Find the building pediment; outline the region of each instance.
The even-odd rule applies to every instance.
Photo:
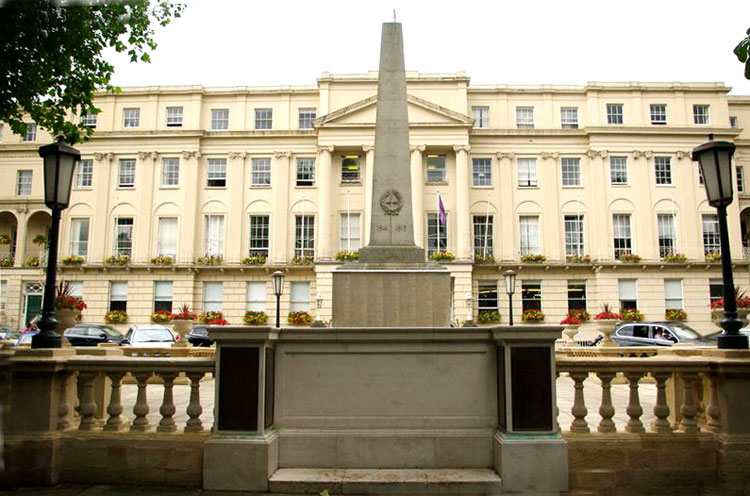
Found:
[[[465,115],[409,94],[407,96],[409,126],[447,126],[472,127],[473,119]],[[364,99],[320,117],[314,121],[316,127],[326,127],[330,128],[339,127],[370,127],[375,125],[376,117],[377,94]]]

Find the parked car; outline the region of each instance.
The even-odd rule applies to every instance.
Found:
[[[20,334],[16,331],[15,331],[10,327],[4,324],[0,324],[0,340],[11,339],[17,339]]]
[[[186,335],[189,343],[194,346],[203,347],[209,347],[215,342],[209,338],[208,331],[207,327],[201,326],[194,326],[192,330]]]
[[[120,344],[124,346],[157,347],[170,347],[176,342],[175,338],[170,329],[162,325],[156,324],[150,324],[148,325],[134,325],[129,328],[124,338]]]
[[[16,346],[28,345],[30,346],[31,345],[32,337],[40,332],[36,330],[34,331],[26,332],[22,334],[21,334],[16,343]]]
[[[713,342],[717,342],[719,336],[722,334],[723,330],[719,330],[704,336],[705,339]],[[750,340],[750,327],[745,327],[740,329],[740,334],[747,336]]]
[[[116,328],[106,324],[76,324],[76,325],[64,331],[63,336],[72,346],[96,346],[100,343],[113,343],[120,344],[124,337]]]
[[[703,337],[688,325],[681,322],[661,321],[657,322],[631,322],[619,324],[611,338],[621,346],[671,346],[675,344],[684,344],[700,346],[715,346],[715,341],[710,341]]]

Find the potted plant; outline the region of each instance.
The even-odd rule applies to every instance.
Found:
[[[220,265],[223,261],[223,257],[220,255],[213,255],[207,254],[206,256],[200,257],[196,260],[197,264],[202,265]]]
[[[344,250],[336,253],[335,256],[335,260],[341,262],[353,262],[358,261],[359,257],[359,251],[348,251]]]
[[[11,243],[11,236],[8,234],[0,234],[0,245],[10,245]]]
[[[644,319],[644,315],[637,309],[630,309],[624,308],[620,310],[620,317],[622,321],[629,322],[642,322]]]
[[[228,321],[223,317],[223,313],[220,311],[208,311],[200,314],[198,318],[201,323],[208,325],[227,325]]]
[[[117,254],[107,257],[105,260],[105,264],[110,265],[117,265],[124,266],[129,264],[130,258],[128,255]]]
[[[487,324],[500,322],[501,318],[499,311],[495,310],[480,309],[478,313],[478,322],[483,324]]]
[[[11,267],[13,266],[15,262],[13,256],[9,255],[4,257],[0,258],[0,267]]]
[[[738,318],[743,322],[743,326],[748,326],[748,315],[750,312],[750,297],[746,296],[746,291],[737,286],[735,289],[735,299],[737,308]],[[722,297],[710,303],[711,317],[715,324],[720,327],[719,323],[724,317],[724,298]]]
[[[545,255],[539,254],[525,254],[527,255],[522,255],[521,260],[521,262],[526,263],[543,263],[547,260]]]
[[[294,265],[309,265],[313,264],[313,258],[305,256],[306,257],[300,257],[296,256],[292,258],[291,263]]]
[[[160,255],[150,259],[150,263],[153,265],[158,265],[171,266],[174,262],[173,256],[168,255]]]
[[[602,347],[614,347],[618,345],[611,339],[611,335],[614,331],[617,324],[621,317],[619,314],[613,312],[608,304],[602,304],[602,311],[596,315],[594,317],[600,331],[604,338],[601,344]]]
[[[534,309],[530,309],[522,312],[522,320],[527,323],[539,323],[543,322],[545,317],[544,313],[540,310]]]
[[[496,262],[494,256],[491,254],[484,255],[480,254],[476,254],[474,258],[474,263],[477,264],[493,264]]]
[[[559,323],[564,326],[563,333],[564,339],[569,342],[573,342],[574,338],[578,331],[579,326],[582,322],[579,318],[570,313]]]
[[[150,318],[151,322],[155,323],[164,324],[171,322],[173,317],[171,312],[167,310],[157,310],[152,313]]]
[[[591,317],[589,312],[585,309],[573,309],[569,311],[568,315],[580,319],[581,323],[585,323],[589,321]]]
[[[185,339],[185,335],[192,330],[195,321],[197,317],[195,313],[190,310],[188,304],[183,304],[178,310],[178,312],[172,313],[171,318],[173,329],[180,337],[178,343],[182,346],[187,346],[187,340]]]
[[[304,311],[289,311],[287,322],[294,325],[310,325],[313,321],[312,316],[308,312]]]
[[[106,323],[113,324],[123,324],[127,323],[128,317],[127,313],[125,311],[117,310],[110,310],[105,313],[104,319]]]
[[[27,258],[24,265],[28,267],[39,267],[40,263],[40,260],[38,256],[30,256],[32,257],[27,257]]]
[[[719,252],[709,252],[705,254],[705,261],[711,263],[721,262],[721,253]]]
[[[264,255],[252,255],[242,259],[241,263],[244,265],[264,265],[268,258]]]
[[[55,299],[56,315],[58,322],[56,329],[57,332],[62,332],[66,329],[75,325],[76,321],[80,321],[82,311],[88,307],[82,299],[71,294],[72,289],[68,281],[60,281],[56,288],[56,295]]]
[[[639,255],[631,253],[623,253],[617,258],[619,261],[624,262],[636,263],[640,262],[642,258]]]
[[[429,259],[433,261],[446,262],[454,261],[455,257],[451,252],[447,251],[437,251],[429,254]]]
[[[663,261],[673,263],[685,263],[687,260],[687,256],[683,254],[679,253],[668,253],[663,257]]]
[[[254,325],[262,325],[266,323],[268,318],[267,314],[262,311],[247,311],[243,318],[243,322],[247,325],[253,326]]]
[[[683,321],[687,320],[687,313],[682,309],[667,309],[665,312],[665,316],[666,320],[673,321]]]
[[[582,255],[576,254],[574,255],[570,255],[566,256],[566,261],[569,263],[591,263],[591,257],[588,255]]]
[[[46,235],[42,234],[38,234],[32,239],[32,243],[38,246],[43,246],[47,244],[47,239]]]
[[[61,258],[61,263],[66,266],[78,266],[82,265],[85,261],[84,257],[77,255],[65,257]]]

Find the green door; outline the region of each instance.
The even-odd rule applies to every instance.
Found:
[[[31,321],[35,316],[41,313],[42,303],[42,295],[26,295],[26,306],[25,319],[22,324],[25,328],[26,323]]]

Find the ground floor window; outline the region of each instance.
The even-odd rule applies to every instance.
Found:
[[[266,308],[267,282],[249,282],[247,285],[247,311],[265,312]]]
[[[718,300],[723,297],[723,279],[709,279],[709,284],[710,304]]]
[[[665,291],[665,309],[683,309],[683,296],[682,279],[664,279]]]
[[[310,281],[295,281],[290,283],[290,311],[301,311],[310,312]]]
[[[166,311],[171,312],[173,304],[173,281],[156,281],[154,284],[154,302],[153,307],[154,311]]]
[[[525,312],[529,310],[537,310],[541,311],[542,296],[541,281],[522,281],[522,311]]]
[[[118,311],[127,312],[127,281],[110,281],[110,292],[109,311]]]
[[[586,297],[586,281],[568,281],[567,285],[568,295],[568,311],[581,310],[586,310],[587,306]]]
[[[637,292],[637,283],[635,279],[619,279],[618,282],[619,295],[620,309],[638,309]]]
[[[490,312],[498,310],[498,280],[482,280],[478,282],[478,313]]]
[[[223,292],[223,282],[204,282],[203,307],[203,312],[222,312]]]

